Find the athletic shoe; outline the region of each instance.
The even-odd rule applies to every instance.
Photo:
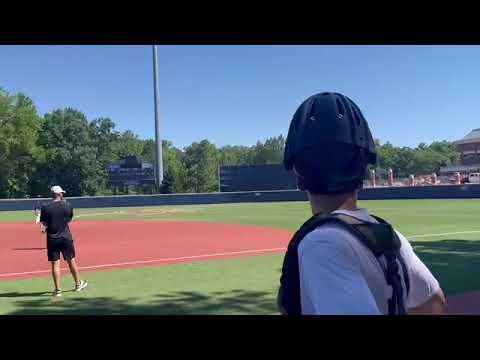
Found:
[[[61,297],[62,295],[62,291],[60,290],[55,290],[52,295],[54,297]]]
[[[86,281],[82,280],[81,280],[80,284],[76,285],[75,287],[75,291],[80,291],[86,287],[87,287],[88,283]]]

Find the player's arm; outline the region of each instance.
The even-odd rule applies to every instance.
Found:
[[[314,231],[305,237],[299,247],[299,261],[302,315],[340,315],[344,314],[349,315],[361,314],[370,315],[377,315],[381,314],[365,279],[360,269],[354,252],[347,239],[342,238],[342,233],[334,228],[327,228]],[[345,236],[351,235],[345,232]]]
[[[408,315],[444,315],[445,303],[446,301],[442,289],[437,289],[439,290],[424,303],[416,307],[408,309]]]
[[[68,213],[69,211],[68,220],[69,222],[72,221],[74,215],[73,211],[73,207],[69,204],[68,205]]]
[[[41,211],[38,201],[37,201],[34,206],[33,212],[35,220],[35,224],[39,224],[40,223],[40,219]]]
[[[40,220],[41,214],[39,210],[37,210],[35,214],[35,224],[39,224],[40,222]]]
[[[47,216],[45,211],[44,206],[41,206],[40,211],[40,223],[42,223],[46,228],[47,224],[47,220],[46,216]]]
[[[412,245],[408,242],[402,243],[402,253],[407,261],[407,267],[410,283],[410,290],[407,301],[407,312],[411,315],[443,315],[445,307],[445,297],[439,283],[424,263],[418,257],[413,250]]]
[[[44,233],[47,231],[48,227],[48,215],[45,208],[45,205],[41,205],[40,208],[40,223],[42,224],[41,228],[41,232]],[[48,244],[48,241],[47,242]]]

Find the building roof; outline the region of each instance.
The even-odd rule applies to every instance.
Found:
[[[460,140],[456,141],[455,140],[455,144],[464,144],[475,143],[480,142],[480,128],[476,128],[478,129],[474,129],[468,134]]]

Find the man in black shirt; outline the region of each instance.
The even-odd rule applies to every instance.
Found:
[[[75,290],[80,291],[86,287],[87,283],[80,278],[75,259],[75,249],[72,236],[68,224],[73,219],[73,207],[63,198],[65,191],[59,186],[53,186],[51,189],[53,196],[53,201],[46,205],[42,206],[40,220],[41,223],[45,226],[47,235],[47,251],[48,259],[51,263],[52,267],[52,275],[55,287],[54,296],[61,296],[60,279],[60,252],[63,256],[64,260],[68,263],[70,270],[75,282]]]

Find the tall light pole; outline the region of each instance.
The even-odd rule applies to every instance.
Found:
[[[154,85],[154,92],[155,114],[155,131],[156,153],[155,175],[156,181],[157,189],[160,189],[163,181],[163,171],[162,148],[162,144],[160,128],[159,102],[159,95],[158,72],[157,49],[156,45],[152,45],[153,55],[153,63]]]

